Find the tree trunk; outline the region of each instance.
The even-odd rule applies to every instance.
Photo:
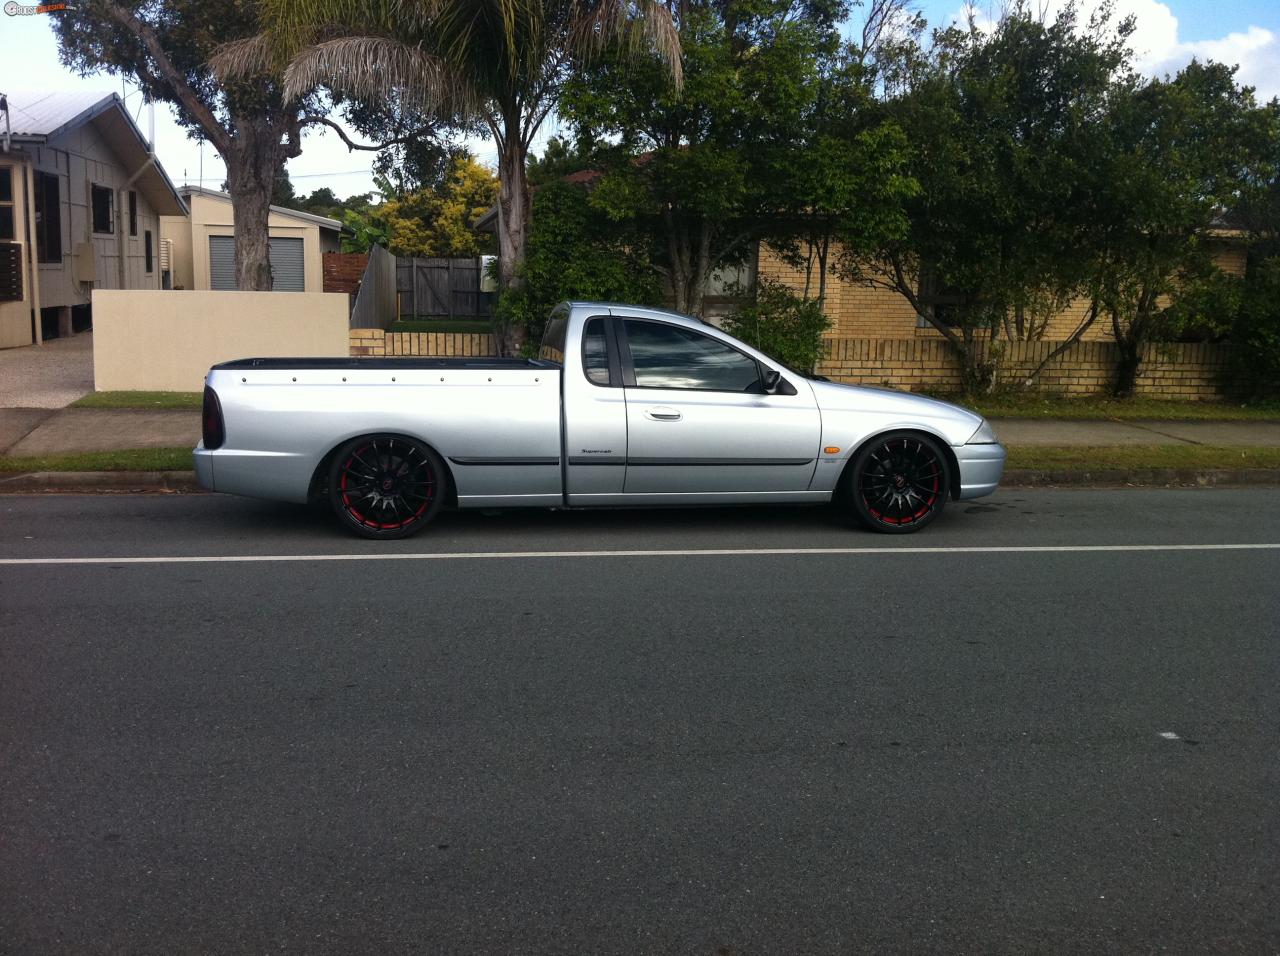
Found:
[[[530,202],[525,169],[526,151],[513,131],[508,131],[499,161],[498,236],[498,269],[500,285],[503,289],[518,290],[524,286],[524,278],[521,273],[530,221]],[[500,355],[511,355],[517,353],[522,343],[523,332],[501,318],[495,317],[495,343]]]
[[[269,291],[272,287],[269,247],[268,217],[273,184],[282,162],[278,133],[273,135],[269,123],[263,119],[233,116],[234,136],[229,154],[223,157],[227,167],[228,187],[234,211],[234,251],[237,289],[249,291]]]

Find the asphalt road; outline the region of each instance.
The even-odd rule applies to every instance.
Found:
[[[0,953],[382,953],[1275,952],[1280,950],[1280,713],[1280,548],[1202,549],[1205,545],[1280,544],[1280,488],[1235,491],[1013,491],[951,510],[921,536],[892,539],[843,529],[822,509],[447,516],[424,536],[387,546],[355,540],[312,510],[210,496],[0,497],[0,563],[0,593]],[[131,557],[291,557],[295,559],[130,563]],[[36,559],[89,557],[109,563],[21,563]],[[1162,550],[1073,550],[1098,546],[1160,545]],[[870,553],[776,553],[814,549],[875,549]]]

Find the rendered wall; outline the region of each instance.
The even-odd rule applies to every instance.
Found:
[[[95,388],[100,391],[130,390],[199,391],[210,365],[243,357],[300,356],[348,356],[348,296],[338,294],[267,292],[159,291],[130,290],[93,292]]]

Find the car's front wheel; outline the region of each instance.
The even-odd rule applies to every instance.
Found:
[[[439,511],[444,498],[445,468],[438,455],[425,445],[402,436],[376,435],[355,439],[342,446],[332,459],[328,484],[330,503],[342,524],[364,537],[380,539],[404,538],[422,529]]]
[[[899,534],[917,531],[936,519],[947,501],[950,478],[947,457],[933,440],[915,433],[895,433],[879,437],[860,450],[847,474],[845,498],[859,522],[877,532]]]

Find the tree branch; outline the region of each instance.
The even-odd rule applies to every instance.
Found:
[[[408,142],[417,132],[413,134],[405,134],[380,144],[365,144],[354,142],[341,126],[327,117],[316,114],[307,114],[300,119],[299,126],[316,125],[324,125],[335,131],[339,137],[351,151],[359,150],[366,151],[381,151],[392,146]]]
[[[134,36],[144,47],[154,63],[160,76],[172,89],[180,104],[200,126],[209,140],[224,158],[232,151],[233,137],[218,120],[210,108],[201,100],[166,54],[155,32],[129,10],[114,2],[109,2],[104,5],[106,15]]]

